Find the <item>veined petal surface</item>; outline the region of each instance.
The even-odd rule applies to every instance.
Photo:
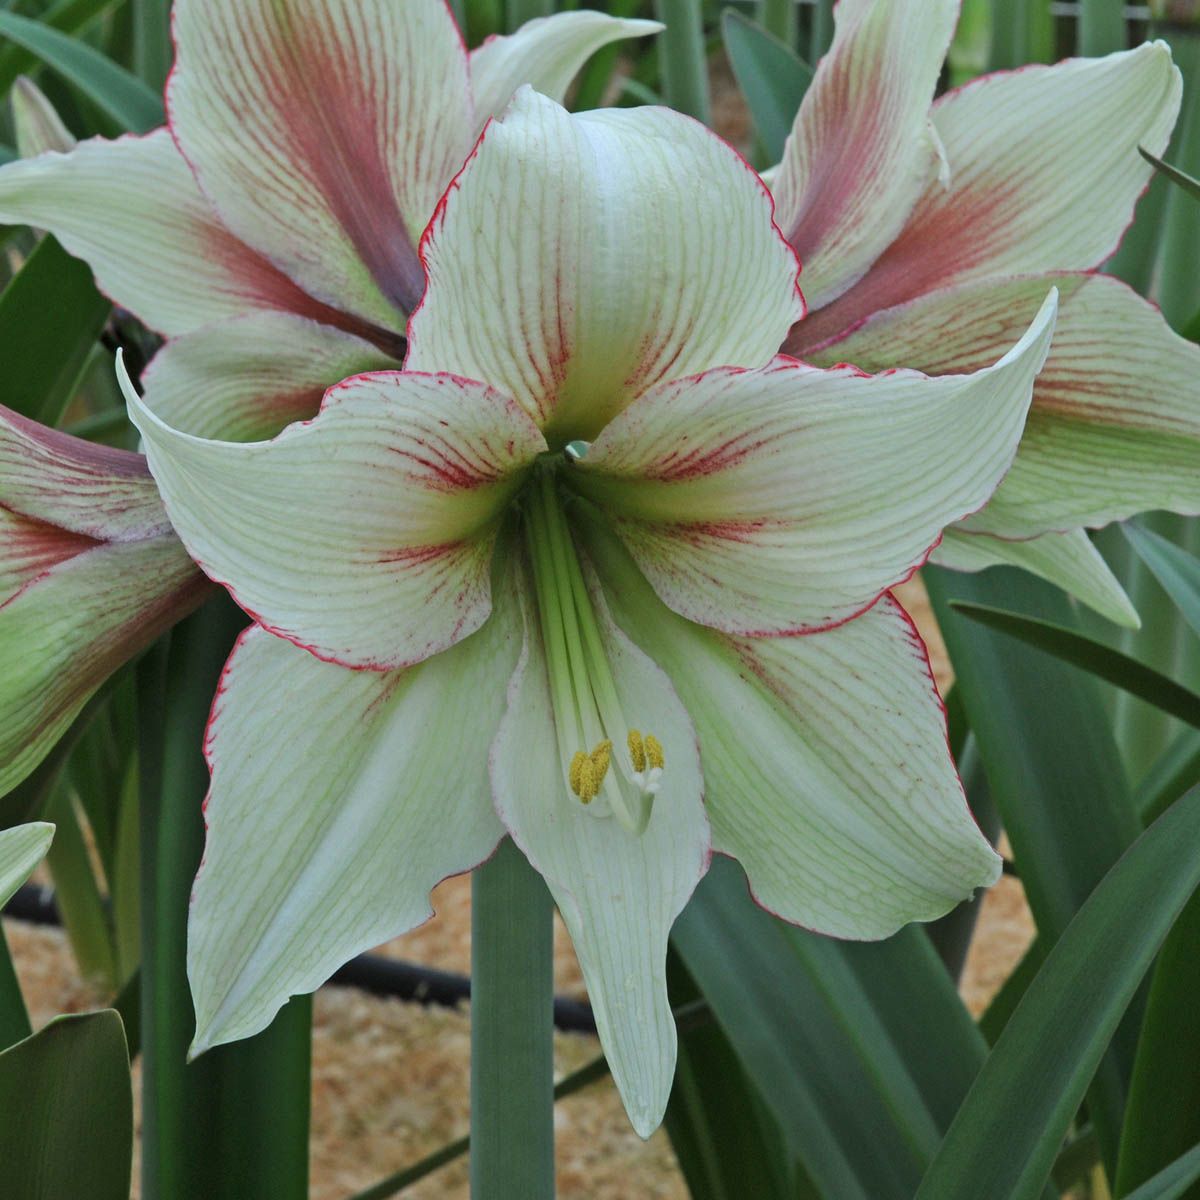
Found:
[[[1051,295],[1019,343],[995,365],[970,375],[934,378],[903,370],[868,378],[852,368],[825,371],[784,358],[758,371],[718,370],[660,387],[638,399],[606,428],[568,477],[575,487],[601,506],[661,599],[681,616],[731,633],[775,634],[826,629],[859,613],[923,562],[946,525],[983,505],[1010,464],[1023,427],[1036,373],[1042,365],[1053,329],[1055,302]]]
[[[20,515],[0,506],[0,604],[4,603],[27,583],[49,568],[99,545],[99,540],[66,530],[49,523]]]
[[[981,77],[941,98],[932,109],[934,128],[945,146],[951,185],[932,182],[903,230],[857,285],[801,324],[788,339],[787,352],[802,353],[878,311],[944,287],[990,276],[1049,270],[1091,269],[1116,247],[1153,169],[1138,155],[1139,144],[1157,155],[1165,148],[1179,108],[1182,80],[1165,43],[1157,42],[1099,59],[1080,59]]]
[[[947,745],[944,712],[933,682],[923,644],[900,606],[887,595],[870,611],[835,629],[810,635],[759,639],[731,637],[686,621],[663,607],[617,542],[595,521],[588,521],[585,537],[617,624],[662,664],[695,724],[700,743],[714,850],[736,857],[746,870],[756,901],[785,919],[833,936],[861,939],[884,938],[909,921],[934,919],[999,876],[1001,863],[970,815]]]
[[[61,531],[97,540],[132,540],[170,532],[170,523],[143,455],[93,443],[42,425],[0,405],[0,507],[13,515],[56,527]],[[5,527],[15,534],[16,522],[8,521]]]
[[[168,342],[153,359],[142,377],[146,403],[165,424],[195,436],[242,442],[269,439],[293,422],[314,417],[326,390],[343,379],[363,373],[398,368],[400,363],[374,345],[352,334],[293,314],[264,312],[218,322]]]
[[[659,22],[618,18],[587,9],[558,13],[528,21],[510,35],[489,37],[469,55],[469,72],[474,101],[476,132],[480,132],[489,118],[501,116],[518,87],[527,83],[540,93],[561,104],[573,78],[593,53],[611,42],[650,35],[664,28]]]
[[[0,830],[0,906],[4,905],[28,877],[49,848],[55,829],[53,824],[45,822],[33,822]]]
[[[770,360],[787,328],[804,311],[796,286],[796,258],[770,222],[771,199],[747,164],[703,126],[667,109],[607,110],[574,114],[522,87],[503,121],[492,123],[435,215],[421,245],[429,280],[423,303],[410,322],[408,369],[451,372],[484,381],[520,402],[545,431],[552,446],[595,435],[625,404],[653,384],[720,365],[758,366]]]
[[[327,320],[331,315],[278,270],[231,234],[220,222],[165,128],[141,137],[128,136],[112,141],[96,138],[82,143],[68,154],[50,153],[0,167],[0,223],[33,225],[52,232],[70,253],[89,262],[101,291],[163,335],[177,335],[217,319],[266,308],[292,311]]]
[[[1060,313],[1046,365],[1037,380],[1030,415],[1013,467],[985,509],[969,518],[964,527],[1008,538],[1027,538],[1049,531],[1103,525],[1144,510],[1161,509],[1193,514],[1200,511],[1200,414],[1196,402],[1196,382],[1200,377],[1200,348],[1172,332],[1156,308],[1120,281],[1105,275],[1058,274],[986,281],[938,292],[878,315],[845,338],[834,341],[814,356],[820,361],[847,360],[874,371],[900,362],[934,374],[977,369],[1016,333],[1050,283],[1060,289]]]
[[[0,675],[0,795],[10,790],[37,765],[108,676],[200,604],[212,587],[195,567],[174,533],[168,532],[141,540],[103,543],[49,568],[0,606],[0,645],[5,646],[5,666]]]
[[[149,464],[175,527],[196,562],[265,627],[323,657],[349,666],[386,669],[421,661],[479,628],[490,612],[490,562],[502,512],[527,467],[546,444],[521,407],[482,384],[454,377],[388,372],[355,377],[330,390],[316,419],[289,427],[273,441],[240,444],[196,438],[173,429],[151,413],[122,375],[131,416],[144,437]]]
[[[193,1052],[259,1032],[291,995],[315,990],[342,962],[432,917],[429,890],[446,876],[472,868],[489,855],[504,832],[492,809],[487,750],[503,714],[507,681],[520,649],[519,618],[511,601],[499,603],[484,628],[448,651],[414,667],[389,672],[355,671],[321,660],[255,626],[245,633],[231,657],[216,698],[206,746],[213,777],[205,812],[208,829],[204,860],[196,880],[189,920],[188,971],[198,1018]]]
[[[930,555],[930,562],[956,570],[973,572],[995,565],[1018,566],[1060,587],[1114,623],[1130,629],[1140,628],[1140,619],[1129,597],[1083,529],[1061,533],[1051,532],[1026,540],[1007,540],[984,534],[970,534],[953,525],[945,531],[942,540]]]
[[[835,37],[830,52],[821,60],[800,109],[772,185],[778,224],[797,252],[803,268],[802,287],[812,310],[829,303],[859,279],[902,229],[915,204],[943,167],[940,143],[930,124],[929,108],[958,14],[959,0],[892,0],[853,8],[843,3],[835,8]]]
[[[465,49],[444,0],[187,0],[176,0],[173,25],[178,57],[167,88],[169,123],[176,140],[226,225],[315,297],[385,328],[397,329],[419,300],[424,281],[415,246],[437,200],[470,149],[473,126]]]
[[[547,882],[578,954],[604,1052],[634,1128],[646,1138],[662,1120],[674,1073],[677,1039],[666,990],[665,965],[668,931],[707,868],[711,838],[702,800],[703,784],[693,725],[664,672],[613,624],[599,596],[594,594],[604,646],[627,717],[643,732],[653,732],[663,745],[665,768],[649,823],[640,837],[629,834],[613,818],[593,816],[566,788],[559,760],[545,654],[535,616],[527,602],[524,647],[508,688],[508,706],[490,755],[496,811],[522,851]]]

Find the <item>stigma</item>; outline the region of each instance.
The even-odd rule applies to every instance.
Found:
[[[550,469],[544,471],[534,482],[524,510],[526,540],[530,553],[557,741],[567,800],[584,805],[590,816],[615,819],[630,835],[639,836],[647,827],[666,766],[660,739],[627,723],[605,648],[605,642]]]

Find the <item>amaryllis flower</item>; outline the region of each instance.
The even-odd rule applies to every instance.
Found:
[[[795,257],[771,221],[771,201],[747,165],[704,128],[665,109],[575,115],[523,88],[450,188],[421,244],[428,289],[410,325],[406,370],[360,375],[329,390],[318,416],[257,444],[207,440],[173,429],[127,386],[127,397],[172,521],[194,558],[256,618],[226,665],[205,747],[212,771],[205,859],[194,888],[188,946],[199,1050],[261,1030],[291,993],[314,989],[345,959],[427,919],[431,886],[486,859],[506,830],[548,883],[574,941],[609,1062],[636,1129],[648,1135],[667,1103],[676,1044],[663,973],[668,931],[717,849],[742,861],[757,899],[790,920],[843,937],[882,938],[909,920],[935,917],[996,876],[1000,862],[971,819],[946,746],[944,719],[921,642],[888,589],[922,562],[945,524],[981,506],[1011,461],[1054,321],[1051,295],[1026,335],[994,365],[964,377],[817,369],[773,353],[802,310]]]
[[[41,426],[0,406],[0,643],[5,649],[0,682],[0,795],[6,792],[33,769],[108,675],[194,608],[212,592],[212,585],[195,567],[175,535],[143,456],[93,444]]]
[[[45,228],[93,267],[100,290],[170,340],[144,378],[158,409],[178,424],[209,436],[244,438],[272,435],[292,420],[313,415],[326,387],[355,372],[399,365],[405,324],[424,286],[416,245],[438,199],[468,154],[487,118],[503,110],[517,86],[526,82],[559,99],[586,58],[610,41],[655,31],[660,26],[582,10],[531,21],[509,37],[494,37],[468,55],[444,0],[177,0],[172,11],[176,58],[166,91],[169,124],[145,136],[88,140],[67,155],[47,154],[0,169],[0,220]],[[195,408],[195,380],[204,379],[205,407]]]
[[[581,10],[529,22],[510,37],[493,38],[468,55],[443,0],[178,0],[173,9],[177,59],[167,91],[171,125],[141,137],[90,140],[77,146],[35,89],[18,89],[18,119],[27,146],[62,149],[0,168],[0,220],[46,228],[91,265],[101,290],[169,339],[143,376],[156,408],[179,426],[209,436],[239,439],[271,436],[293,420],[314,415],[326,387],[356,372],[398,365],[405,323],[424,285],[416,244],[437,202],[489,117],[503,108],[518,84],[528,81],[559,97],[587,57],[605,43],[654,31],[660,26]],[[0,638],[20,646],[22,671],[0,674],[0,789],[13,785],[34,766],[104,678],[187,608],[176,600],[204,590],[198,572],[183,586],[187,561],[142,464],[115,468],[114,503],[123,504],[128,478],[139,478],[138,533],[109,525],[104,502],[77,528],[67,480],[65,530],[155,548],[126,571],[108,557],[119,595],[101,578],[85,601],[82,574],[53,571],[0,613]],[[26,532],[0,522],[0,574],[24,571]],[[0,503],[20,516],[25,475],[41,461],[36,456],[0,479]],[[36,612],[47,622],[38,641],[22,631]],[[76,450],[86,476],[107,470]],[[19,425],[30,446],[51,436]],[[59,521],[53,498],[39,520]]]
[[[870,371],[903,364],[935,374],[970,371],[993,360],[1024,326],[1053,285],[1060,293],[1060,314],[1048,362],[1038,381],[1027,429],[1012,470],[985,509],[948,530],[933,559],[969,571],[998,562],[1019,564],[1059,583],[1116,621],[1137,623],[1132,607],[1083,531],[1149,508],[1200,513],[1200,407],[1196,395],[1200,349],[1173,334],[1154,307],[1118,280],[1092,271],[1114,251],[1152,171],[1137,148],[1162,153],[1178,111],[1182,84],[1164,42],[1099,59],[1082,59],[985,76],[930,103],[959,9],[958,0],[839,0],[833,48],[819,65],[772,181],[778,222],[801,258],[808,315],[791,330],[783,348],[816,363],[852,362]]]

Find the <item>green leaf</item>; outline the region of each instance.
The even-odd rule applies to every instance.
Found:
[[[786,45],[764,29],[734,9],[726,9],[722,17],[722,32],[731,67],[749,106],[757,130],[772,164],[779,161],[796,115],[813,76],[813,70]]]
[[[164,123],[165,117],[161,99],[147,85],[88,45],[42,23],[7,12],[0,12],[0,34],[28,50],[78,88],[106,114],[123,128],[142,134]]]
[[[1077,20],[1077,54],[1086,57],[1097,57],[1126,49],[1128,36],[1123,0],[1080,0],[1079,12]]]
[[[1004,1031],[958,1113],[916,1195],[916,1200],[959,1200],[964,1181],[970,1179],[972,1200],[1023,1200],[1037,1196],[1047,1180],[1071,1120],[1121,1018],[1174,921],[1200,881],[1200,790],[1192,791],[1142,834],[1107,874],[1052,949]]]
[[[29,875],[45,853],[54,834],[54,825],[38,822],[0,830],[0,908],[4,905]],[[0,1050],[28,1036],[32,1032],[19,985],[3,933],[0,928]]]
[[[1193,631],[1200,635],[1200,561],[1179,546],[1135,521],[1130,521],[1121,526],[1122,532],[1141,560],[1163,587]]]
[[[711,113],[701,0],[654,0],[654,16],[666,26],[657,38],[662,78],[662,95],[669,106],[707,124],[711,124]]]
[[[1150,153],[1139,145],[1138,149],[1141,156],[1153,165],[1157,171],[1195,197],[1200,198],[1200,181]]]
[[[115,1011],[106,1011],[59,1017],[36,1034],[0,1053],[0,1160],[4,1195],[27,1200],[129,1200],[133,1135],[132,1093],[126,1043],[120,1019]]]
[[[1125,1195],[1125,1200],[1178,1200],[1183,1197],[1187,1188],[1200,1179],[1200,1145],[1197,1145],[1134,1191]]]
[[[165,85],[172,58],[172,49],[170,33],[170,16],[171,0],[133,0],[133,55],[136,74],[150,87],[160,94]]]
[[[1135,795],[1135,803],[1144,823],[1149,823],[1200,780],[1200,732],[1193,729],[1185,729],[1180,734],[1155,761],[1139,783]]]
[[[1195,727],[1200,727],[1200,696],[1133,658],[1064,626],[994,607],[961,602],[951,602],[951,607],[958,613],[1074,665],[1131,693]]]
[[[1086,674],[967,619],[949,606],[952,599],[992,605],[1069,625],[1074,621],[1069,603],[1059,590],[1014,569],[992,569],[972,576],[927,568],[923,575],[983,760],[993,800],[1000,813],[1044,949],[1049,950],[1104,874],[1142,829],[1095,680]],[[1128,1077],[1132,1067],[1140,1008],[1134,1005],[1089,1093],[1089,1109],[1108,1167],[1115,1166]]]
[[[717,860],[675,926],[671,939],[749,1077],[753,1079],[787,1140],[790,1154],[800,1161],[819,1194],[843,1200],[909,1198],[984,1055],[984,1045],[927,938],[921,931],[908,931],[889,942],[863,946],[843,944],[783,924],[752,903],[739,869],[727,860]]]
[[[89,267],[68,255],[51,236],[44,237],[0,296],[0,359],[5,365],[5,405],[48,426],[57,424],[73,394],[81,372],[110,311],[110,303],[96,291]]]
[[[530,1200],[550,1200],[554,1197],[552,903],[546,884],[509,838],[504,839],[491,859],[476,869],[472,877],[471,1154],[470,1166],[471,1194],[476,1197],[521,1197]]]
[[[61,0],[50,6],[40,19],[42,24],[70,36],[77,36],[106,13],[122,4],[125,0]],[[0,47],[0,93],[7,94],[18,76],[31,70],[38,62],[40,56],[22,45],[11,44]]]

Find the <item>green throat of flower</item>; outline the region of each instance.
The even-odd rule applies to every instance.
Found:
[[[559,753],[567,794],[597,817],[613,817],[629,834],[640,835],[648,824],[665,765],[660,740],[631,726],[625,719],[590,595],[566,521],[555,479],[557,464],[539,464],[523,505],[525,534],[532,566]]]

